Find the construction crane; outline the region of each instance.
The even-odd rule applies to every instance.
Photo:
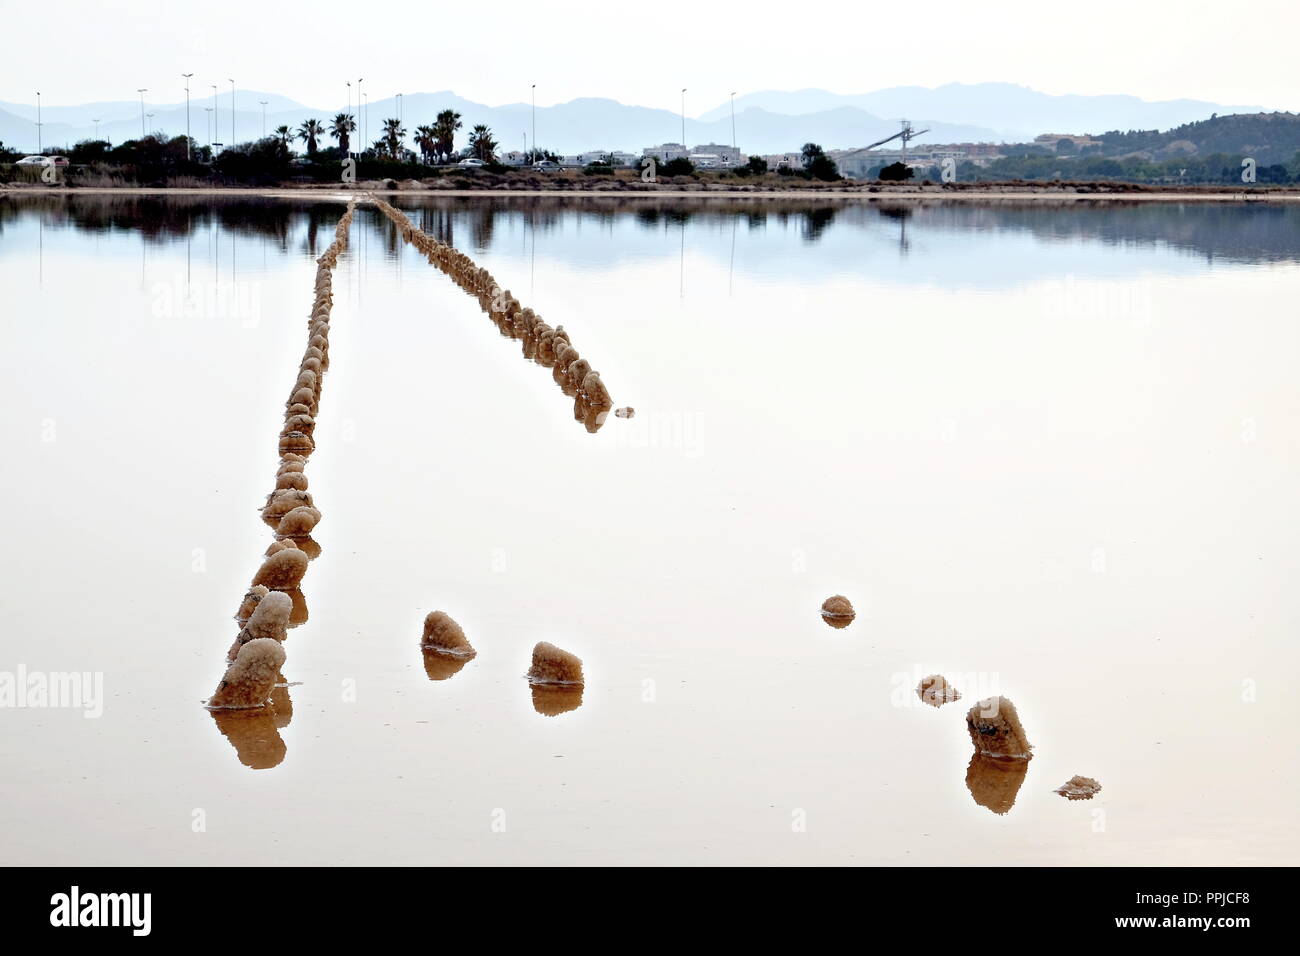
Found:
[[[902,139],[902,162],[906,165],[906,154],[908,142],[912,139],[930,131],[928,130],[914,131],[909,120],[902,119],[900,132],[874,143],[863,149],[870,150],[890,142],[896,139]]]

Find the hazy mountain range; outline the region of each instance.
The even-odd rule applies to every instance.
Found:
[[[1146,101],[1130,96],[1057,96],[1006,83],[949,84],[935,88],[901,87],[848,96],[815,89],[750,93],[735,98],[736,144],[749,153],[791,152],[811,140],[828,149],[864,146],[897,130],[901,116],[930,131],[917,142],[1026,141],[1041,133],[1097,133],[1117,129],[1165,129],[1218,114],[1262,112],[1258,105],[1228,105],[1194,100]],[[682,139],[682,117],[673,111],[621,104],[605,98],[582,98],[536,110],[537,139],[542,147],[563,153],[602,149],[636,152],[647,146]],[[485,122],[505,149],[523,148],[525,134],[532,138],[532,112],[527,102],[490,107],[448,92],[405,94],[400,109],[408,134],[446,108],[461,112],[464,125],[456,145],[463,146],[471,126]],[[115,143],[142,135],[141,102],[126,100],[42,108],[42,140],[45,145],[64,146],[96,135]],[[234,141],[250,141],[282,124],[295,128],[313,116],[325,122],[347,106],[309,107],[277,94],[235,89]],[[191,135],[199,142],[231,143],[232,99],[229,87],[213,96],[210,88],[192,88],[189,116]],[[0,141],[19,150],[36,149],[36,105],[0,102]],[[732,113],[729,101],[685,121],[688,143],[732,143]],[[177,135],[186,131],[185,101],[160,103],[144,100],[144,129]],[[396,97],[369,102],[365,142],[378,139],[384,118],[399,115]]]

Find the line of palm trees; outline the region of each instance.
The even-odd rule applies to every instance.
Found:
[[[350,154],[352,145],[352,135],[358,128],[353,114],[340,112],[326,125],[314,118],[306,120],[296,131],[284,124],[276,128],[275,136],[286,149],[295,139],[306,143],[308,157],[313,157],[318,152],[320,140],[327,135],[335,140],[341,153]],[[438,113],[434,123],[416,127],[414,140],[423,161],[429,163],[449,161],[455,155],[454,141],[456,132],[463,127],[460,113],[448,109]],[[371,146],[371,150],[381,157],[397,160],[401,158],[403,140],[407,134],[398,118],[390,118],[383,121],[382,134]],[[494,160],[498,146],[489,127],[480,123],[471,129],[468,143],[470,152],[474,157],[486,162]]]

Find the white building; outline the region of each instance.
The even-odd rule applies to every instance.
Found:
[[[683,158],[689,158],[689,151],[684,145],[677,143],[665,143],[658,146],[647,147],[643,151],[643,155],[654,158],[659,163],[666,163],[674,159]]]
[[[700,166],[705,161],[712,162],[715,166],[726,167],[742,165],[746,160],[739,149],[728,145],[711,143],[694,146],[690,151],[690,160]]]

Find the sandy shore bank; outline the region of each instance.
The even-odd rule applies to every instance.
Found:
[[[214,187],[194,188],[166,188],[162,187],[84,188],[49,187],[0,189],[0,198],[46,195],[122,195],[245,196],[284,199],[306,199],[344,202],[362,192],[393,197],[447,197],[468,198],[561,197],[589,201],[639,199],[796,200],[814,202],[876,202],[881,200],[919,202],[983,202],[992,201],[1115,202],[1300,203],[1300,191],[1222,192],[1163,191],[1157,192],[1078,192],[1066,189],[986,191],[982,190],[916,190],[879,188],[873,193],[865,189],[769,190],[765,191],[656,189],[632,190],[436,189],[331,189]]]

